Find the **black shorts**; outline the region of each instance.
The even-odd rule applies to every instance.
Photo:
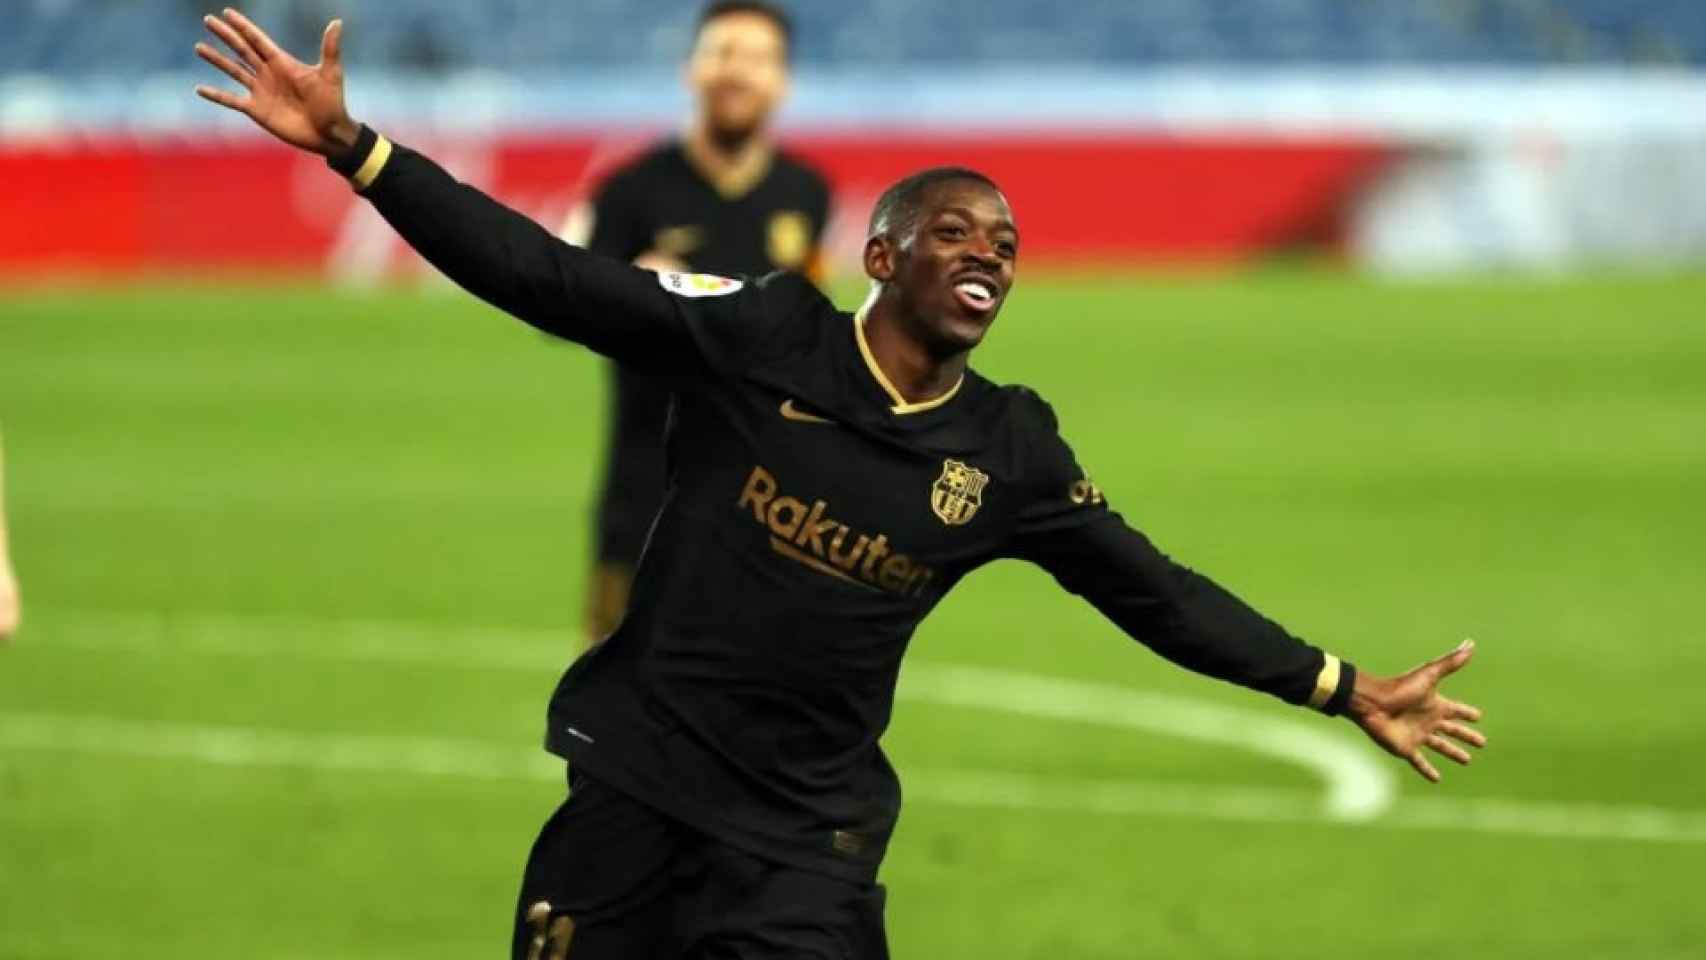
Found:
[[[525,960],[533,933],[527,922],[528,909],[542,900],[551,904],[553,915],[567,914],[575,922],[568,960],[732,960],[798,958],[816,960],[886,960],[888,954],[883,923],[884,889],[878,884],[863,885],[762,859],[682,825],[602,783],[579,773],[572,776],[570,795],[546,823],[531,851],[515,916],[512,957]]]

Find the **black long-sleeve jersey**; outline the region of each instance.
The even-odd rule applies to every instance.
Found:
[[[588,250],[628,262],[651,251],[680,260],[692,272],[734,276],[814,268],[829,209],[829,189],[823,177],[790,154],[778,151],[757,178],[744,183],[714,183],[695,167],[682,143],[668,142],[646,152],[613,173],[598,190],[593,205]],[[602,565],[633,568],[663,496],[663,434],[669,403],[668,386],[618,363],[610,371],[610,420],[605,466],[596,510],[595,558]],[[622,610],[599,610],[594,619],[600,633],[614,625]]]
[[[908,404],[885,378],[864,342],[861,318],[838,311],[804,278],[780,273],[754,281],[653,272],[581,251],[452,177],[426,158],[365,131],[353,153],[334,162],[416,250],[466,289],[517,318],[670,380],[679,401],[667,436],[665,501],[639,566],[629,615],[612,637],[571,665],[550,701],[547,746],[593,776],[702,831],[776,860],[860,881],[873,878],[898,814],[900,786],[878,743],[888,721],[903,653],[916,626],[961,577],[1003,556],[1035,562],[1152,650],[1192,670],[1337,714],[1349,700],[1355,669],[1295,638],[1204,577],[1172,561],[1113,512],[1060,436],[1051,407],[1027,388],[999,386],[970,371],[952,392],[928,403]]]

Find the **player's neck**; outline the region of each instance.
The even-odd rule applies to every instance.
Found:
[[[900,401],[906,404],[918,404],[940,399],[954,390],[963,378],[968,364],[969,351],[962,350],[945,355],[934,353],[925,342],[909,331],[918,324],[908,324],[893,301],[880,296],[873,298],[862,312],[862,334],[871,362],[877,366],[889,387],[900,394]]]
[[[746,137],[735,139],[717,137],[703,122],[697,122],[688,131],[682,142],[685,155],[693,167],[724,196],[736,196],[746,193],[761,180],[768,171],[774,154],[774,146],[766,131],[761,129]]]

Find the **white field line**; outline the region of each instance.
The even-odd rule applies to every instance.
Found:
[[[1246,748],[1308,766],[1328,783],[1327,805],[1310,792],[1124,781],[1071,782],[1000,772],[908,768],[904,775],[908,800],[965,806],[1307,823],[1328,819],[1369,821],[1384,826],[1566,837],[1692,842],[1706,841],[1706,812],[1651,807],[1536,804],[1495,799],[1397,798],[1380,758],[1309,726],[1316,718],[1293,719],[1185,698],[1018,673],[908,660],[899,692],[901,699],[1144,730]],[[124,614],[39,610],[30,644],[156,656],[178,654],[424,665],[477,669],[556,671],[572,656],[573,634],[563,629],[467,627],[360,620],[295,621],[247,616]],[[485,742],[431,738],[321,737],[237,728],[166,727],[123,722],[126,752],[216,763],[289,765],[482,778],[560,777],[556,762],[530,749],[512,756]],[[0,747],[114,751],[105,728],[97,738],[80,718],[0,714]],[[1320,748],[1338,758],[1336,767],[1302,756]]]
[[[1237,708],[1191,698],[988,668],[908,660],[896,696],[902,700],[1141,731],[1255,753],[1305,769],[1325,786],[1323,814],[1334,819],[1367,820],[1389,808],[1396,793],[1391,765],[1370,748],[1330,728],[1317,716],[1288,716],[1280,709]],[[161,617],[83,614],[51,617],[48,623],[61,629],[34,642],[158,655],[172,652],[270,658],[303,658],[527,670],[561,669],[572,655],[568,631],[477,627],[460,628],[378,621],[284,621],[228,616]]]
[[[1389,764],[1361,744],[1328,731],[1321,717],[1293,717],[1190,698],[1034,675],[947,664],[909,663],[903,668],[900,696],[907,699],[1021,715],[1136,730],[1248,751],[1300,766],[1316,775],[1326,786],[1325,806],[1316,813],[1343,820],[1369,820],[1388,810],[1394,800],[1395,786]]]
[[[99,717],[30,713],[0,713],[0,750],[136,757],[247,768],[286,768],[503,781],[562,782],[562,763],[535,750],[465,739],[347,735],[236,727],[146,723]],[[1323,824],[1318,798],[1308,791],[1222,787],[1154,782],[1073,780],[995,771],[908,768],[906,782],[907,801],[966,808],[1180,818],[1253,823]],[[1706,814],[1651,808],[1604,808],[1536,805],[1495,800],[1405,799],[1381,817],[1364,823],[1372,827],[1693,844],[1706,842]]]

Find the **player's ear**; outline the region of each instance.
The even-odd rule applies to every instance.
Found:
[[[868,238],[864,250],[863,261],[866,274],[870,279],[885,283],[893,279],[896,267],[895,256],[895,246],[886,235],[878,235]]]

